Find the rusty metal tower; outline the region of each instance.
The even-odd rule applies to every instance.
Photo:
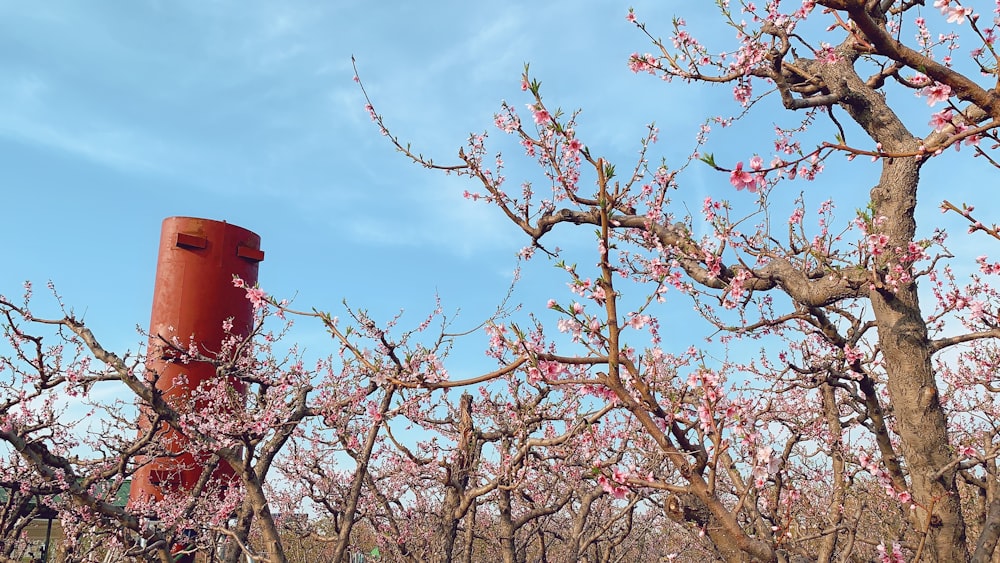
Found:
[[[175,355],[167,344],[175,338],[186,347],[192,341],[204,355],[209,355],[220,350],[224,339],[231,335],[247,336],[252,328],[254,311],[243,290],[233,286],[233,276],[237,275],[249,285],[257,284],[258,266],[264,255],[260,248],[260,237],[251,231],[225,222],[189,217],[171,217],[163,220],[159,249],[149,334],[150,340],[146,365],[148,376],[169,404],[179,409],[203,408],[194,392],[203,383],[217,377],[214,365],[208,362],[188,362],[170,361]],[[160,500],[165,493],[191,490],[201,476],[206,461],[187,451],[188,438],[163,424],[156,437],[167,453],[162,457],[140,460],[143,465],[133,474],[130,491],[130,503],[149,499]],[[219,481],[233,478],[233,469],[222,462],[211,478]],[[140,416],[139,431],[148,431],[152,424],[147,411]],[[241,398],[245,396],[245,388],[237,382],[225,381],[221,384],[231,385]],[[230,319],[232,326],[228,335],[222,326]]]

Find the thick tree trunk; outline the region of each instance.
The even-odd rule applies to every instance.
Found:
[[[460,519],[456,515],[459,509],[461,499],[459,493],[450,488],[446,492],[440,515],[436,532],[434,536],[434,545],[430,546],[430,560],[434,563],[451,563]]]
[[[583,557],[586,546],[583,541],[583,537],[587,521],[590,515],[591,507],[594,501],[602,494],[600,490],[595,488],[589,491],[584,491],[581,496],[579,509],[573,510],[572,505],[570,508],[573,523],[567,547],[567,552],[579,559]]]
[[[846,493],[846,486],[844,480],[844,463],[842,434],[843,430],[840,418],[835,388],[827,382],[821,386],[821,392],[823,399],[823,407],[829,433],[831,437],[830,452],[832,460],[833,478],[831,500],[826,528],[836,528],[843,520],[843,515]],[[828,534],[820,540],[816,556],[817,563],[828,563],[833,560],[839,534],[834,532]]]
[[[926,550],[928,559],[951,563],[967,560],[965,525],[960,510],[955,470],[940,471],[952,461],[946,415],[939,401],[927,329],[920,307],[916,283],[900,283],[898,288],[880,287],[870,295],[878,329],[880,349],[883,355],[896,432],[900,437],[900,450],[907,464],[913,496],[921,508],[913,513],[914,525],[919,532],[927,534]],[[878,229],[889,238],[888,248],[905,248],[914,239],[916,227],[914,216],[920,165],[912,158],[884,160],[881,181],[871,192],[874,213],[888,218]],[[915,150],[919,142],[911,137],[904,142],[894,139],[890,150]],[[896,252],[891,252],[880,266],[891,268]]]
[[[228,539],[218,563],[238,563],[243,557],[243,551],[239,544],[241,543],[246,544],[253,521],[253,517],[254,511],[249,499],[245,498],[236,514],[236,521],[232,531],[234,535]]]
[[[468,508],[463,509],[463,502],[475,463],[476,449],[472,416],[472,396],[466,392],[460,399],[459,410],[460,419],[458,426],[461,436],[456,447],[456,459],[446,468],[447,474],[445,480],[445,494],[440,513],[438,528],[436,534],[436,545],[432,546],[432,560],[436,563],[451,563],[460,522]]]
[[[516,552],[516,548],[514,540],[514,528],[512,515],[511,494],[508,488],[500,487],[498,491],[499,529],[499,538],[503,563],[517,563]]]
[[[271,514],[269,504],[260,482],[255,479],[245,480],[246,495],[256,514],[256,520],[261,530],[264,552],[271,563],[285,563],[287,560],[285,555],[281,538]]]
[[[465,535],[464,533],[465,545],[463,563],[473,563],[474,554],[475,532],[475,524],[477,507],[477,503],[473,502],[465,518],[466,522]]]
[[[744,561],[776,561],[777,554],[770,558],[752,557],[735,545],[732,537],[724,525],[720,523],[713,513],[695,493],[679,493],[670,496],[666,503],[665,510],[667,516],[672,520],[680,524],[700,530],[705,530],[720,559],[729,563],[740,563]]]
[[[913,526],[921,533],[927,533],[926,545],[921,556],[924,561],[958,562],[968,560],[965,527],[959,507],[959,497],[954,470],[939,473],[951,460],[945,412],[939,402],[926,324],[922,316],[916,282],[884,283],[886,273],[899,263],[899,248],[904,253],[916,234],[915,212],[921,160],[916,157],[882,158],[882,171],[879,182],[871,191],[871,207],[873,214],[873,233],[888,236],[885,254],[874,260],[870,298],[878,330],[879,346],[884,359],[895,430],[900,438],[900,449],[909,473],[911,491],[920,509],[912,512]],[[805,66],[828,84],[839,84],[843,91],[839,105],[888,153],[917,153],[921,143],[904,125],[880,93],[871,88],[857,75],[853,60],[846,56],[834,63],[806,62]]]
[[[355,471],[349,494],[343,512],[343,520],[331,560],[334,563],[339,563],[345,560],[351,536],[364,483],[368,473],[368,469],[373,450],[379,433],[381,429],[381,424],[373,421],[373,423],[366,433],[364,444],[356,459],[358,465]],[[394,386],[388,386],[379,404],[379,411],[380,421],[390,407],[395,390]]]

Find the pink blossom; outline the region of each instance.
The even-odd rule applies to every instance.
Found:
[[[629,57],[628,66],[633,73],[646,72],[650,74],[655,74],[657,60],[652,54],[648,53],[640,56],[638,53],[634,53]]]
[[[863,452],[858,455],[858,461],[861,466],[868,469],[872,462],[871,457],[866,453],[868,452]]]
[[[643,315],[633,314],[629,319],[628,323],[631,328],[638,330],[643,328],[650,320],[650,316]]]
[[[718,277],[721,273],[721,261],[714,253],[707,249],[704,250],[704,261],[707,268],[713,277]]]
[[[661,187],[667,187],[672,179],[673,175],[669,173],[666,166],[660,166],[657,170],[654,176],[654,182]]]
[[[916,73],[909,81],[916,85],[921,86],[928,85],[932,82],[929,77],[922,73]]]
[[[824,62],[829,64],[838,62],[840,59],[835,50],[832,46],[826,43],[822,43],[820,48],[816,53],[816,59],[819,61]]]
[[[506,133],[512,133],[516,131],[521,127],[521,123],[519,117],[515,114],[513,109],[505,105],[503,109],[505,113],[499,113],[494,116],[495,125],[500,129]]]
[[[557,379],[567,371],[566,366],[560,362],[552,361],[541,361],[538,366],[541,372],[547,380],[553,380]]]
[[[254,310],[257,310],[264,306],[267,298],[267,295],[261,288],[246,288],[246,297],[251,303]]]
[[[533,112],[533,119],[536,124],[543,124],[548,123],[552,119],[550,114],[544,107],[528,104],[528,108]]]
[[[733,89],[734,100],[745,106],[749,103],[752,96],[752,86],[748,80],[741,80]]]
[[[877,551],[880,563],[906,563],[902,553],[901,548],[898,542],[893,542],[891,554],[887,552],[887,551],[884,541],[876,546]]]
[[[715,219],[717,211],[722,209],[722,202],[717,202],[712,200],[711,196],[706,196],[703,202],[703,212],[707,221],[712,221]]]
[[[734,170],[730,174],[730,182],[737,190],[741,190],[745,188],[752,193],[756,191],[757,182],[753,174],[743,170],[743,162],[739,162]]]
[[[541,372],[538,367],[532,366],[527,371],[527,378],[528,382],[532,384],[536,384],[540,382],[544,379]]]
[[[953,117],[952,109],[948,108],[932,115],[931,120],[929,123],[936,131],[941,131],[946,127],[951,124]]]
[[[557,329],[563,333],[570,333],[575,341],[578,341],[582,332],[582,324],[571,319],[559,319],[557,322]]]
[[[869,253],[874,256],[880,256],[884,251],[888,242],[888,236],[884,234],[872,234],[867,237],[867,242]]]
[[[374,402],[369,402],[367,408],[368,415],[376,422],[381,422],[382,418],[382,415],[378,408],[377,404]]]
[[[974,321],[978,321],[983,319],[985,314],[985,303],[980,300],[972,300],[969,305],[970,312],[969,313],[969,318]]]
[[[804,209],[800,208],[796,208],[793,212],[791,216],[789,217],[788,222],[791,225],[795,225],[801,222],[804,216]]]
[[[936,82],[934,84],[921,89],[917,95],[926,96],[928,105],[932,106],[939,102],[946,102],[951,95],[951,88],[949,85]]]
[[[987,256],[983,255],[984,256],[979,256],[976,260],[980,267],[980,271],[981,271],[985,274],[991,275],[1000,274],[1000,263],[987,263]]]
[[[617,499],[622,499],[626,498],[628,491],[627,487],[620,485],[613,485],[611,480],[609,480],[605,475],[598,475],[597,481],[604,491],[610,494]]]
[[[843,351],[844,349],[845,358],[848,363],[853,363],[864,359],[864,354],[856,348],[849,345],[845,345]],[[866,456],[863,453],[862,456]]]
[[[942,13],[947,15],[947,23],[955,23],[959,25],[963,24],[966,17],[972,14],[972,8],[958,6],[942,9]]]
[[[916,261],[928,258],[925,248],[919,243],[911,241],[907,246],[907,254],[902,259],[908,262],[916,262]]]
[[[595,301],[599,303],[603,303],[606,298],[606,294],[603,286],[599,286],[595,287],[592,293],[592,297]]]

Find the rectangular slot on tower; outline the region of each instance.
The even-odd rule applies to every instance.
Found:
[[[196,235],[181,233],[177,233],[176,238],[176,246],[184,248],[197,249],[205,249],[207,246],[207,239]]]

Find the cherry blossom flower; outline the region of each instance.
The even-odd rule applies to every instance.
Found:
[[[730,183],[738,190],[746,189],[752,193],[756,191],[757,185],[757,181],[754,175],[749,172],[743,170],[743,163],[739,162],[730,174]]]
[[[815,54],[817,60],[828,64],[837,63],[840,59],[835,50],[832,46],[826,43],[822,43],[820,49]]]
[[[918,91],[918,95],[927,97],[927,102],[930,107],[940,102],[946,102],[951,95],[951,88],[949,85],[935,82],[934,84],[926,87]]]
[[[934,114],[933,113],[929,124],[937,131],[941,131],[946,127],[951,124],[953,117],[953,112],[951,108],[947,108]]]
[[[867,242],[869,253],[873,256],[878,256],[884,253],[889,239],[887,235],[883,234],[872,234],[867,237]]]
[[[528,109],[532,111],[533,115],[534,122],[540,125],[548,123],[553,119],[550,114],[544,107],[538,106],[532,104],[528,104]]]
[[[973,10],[968,7],[954,6],[942,10],[943,14],[947,15],[947,23],[955,23],[961,26],[965,21],[966,17],[972,14]]]
[[[657,63],[656,59],[652,54],[648,53],[640,56],[638,53],[634,53],[629,57],[628,66],[631,71],[635,73],[644,72],[651,74],[655,73]]]
[[[650,321],[650,317],[646,315],[632,314],[631,315],[628,321],[628,325],[632,328],[637,330],[641,329]]]
[[[804,209],[800,207],[795,209],[788,219],[788,223],[791,225],[795,225],[799,224],[802,220],[804,216]]]
[[[266,303],[267,295],[261,288],[246,288],[246,297],[251,303],[255,311],[263,307]]]

